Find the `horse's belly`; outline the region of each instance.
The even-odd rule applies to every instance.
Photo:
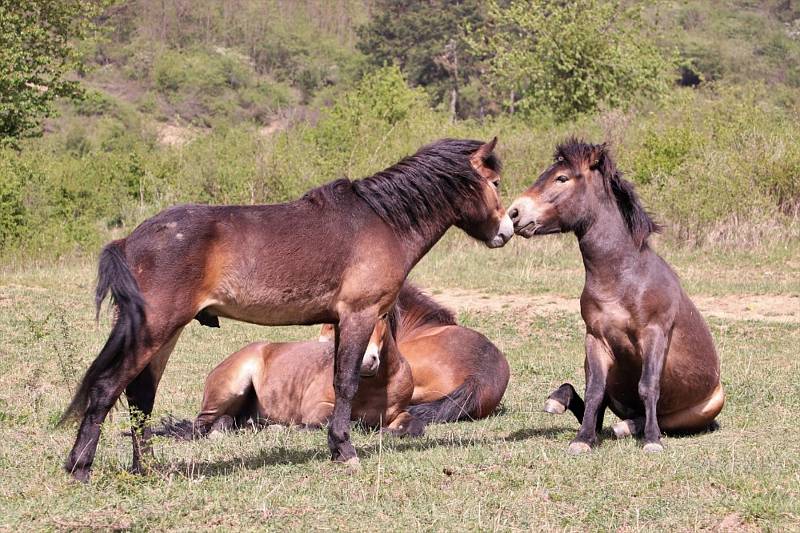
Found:
[[[325,292],[318,294],[307,294],[301,295],[286,291],[275,291],[263,290],[257,295],[250,295],[238,294],[233,297],[225,296],[208,299],[205,309],[213,315],[263,325],[295,325],[314,324],[326,322],[335,322],[336,318],[333,314],[331,303],[334,295],[333,291]]]

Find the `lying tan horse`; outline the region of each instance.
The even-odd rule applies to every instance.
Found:
[[[109,243],[100,254],[96,299],[97,309],[110,291],[116,306],[116,320],[108,340],[86,372],[62,420],[82,418],[74,444],[64,466],[78,480],[88,479],[105,417],[123,391],[139,416],[132,417],[133,471],[141,471],[141,454],[149,449],[144,424],[152,411],[156,391],[169,357],[184,327],[195,318],[204,325],[218,326],[218,316],[263,325],[337,324],[333,381],[336,399],[327,436],[332,459],[353,464],[359,462],[349,435],[352,400],[356,392],[361,361],[376,322],[392,306],[408,273],[452,225],[492,247],[501,247],[513,234],[513,227],[500,201],[498,192],[500,164],[492,142],[446,139],[428,145],[387,169],[360,180],[341,179],[315,189],[296,201],[272,205],[232,206],[189,205],[170,208],[141,223],[128,237]]]
[[[503,396],[509,380],[509,366],[505,357],[485,336],[471,329],[458,325],[452,312],[407,281],[401,289],[395,309],[398,320],[396,337],[399,350],[410,365],[414,383],[414,389],[408,413],[425,422],[451,422],[459,420],[484,418],[494,412]],[[332,325],[323,325],[320,341],[329,341],[334,333]]]
[[[311,342],[277,343],[255,342],[227,357],[206,378],[201,411],[193,423],[186,421],[168,424],[156,434],[167,434],[183,438],[202,437],[214,430],[225,430],[246,424],[249,419],[259,424],[272,423],[318,427],[328,423],[333,413],[335,395],[333,387],[333,342]],[[371,428],[385,427],[393,434],[416,436],[424,434],[424,423],[412,417],[406,410],[412,396],[413,384],[410,367],[397,349],[388,318],[382,318],[375,327],[361,366],[359,388],[352,402],[352,418]]]
[[[724,404],[719,361],[709,329],[699,312],[683,290],[676,274],[648,245],[648,236],[659,229],[642,206],[630,183],[623,179],[605,145],[591,145],[573,139],[557,147],[554,162],[509,209],[517,233],[527,238],[536,235],[573,231],[577,236],[586,272],[586,282],[581,298],[581,313],[586,325],[585,352],[586,391],[584,404],[570,384],[563,385],[549,397],[545,410],[558,414],[569,407],[581,422],[581,428],[569,448],[573,454],[588,451],[595,443],[606,405],[623,420],[612,427],[618,437],[643,433],[646,451],[662,451],[661,429],[671,432],[695,432],[710,427]]]

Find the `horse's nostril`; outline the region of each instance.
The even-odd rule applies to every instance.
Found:
[[[517,220],[519,216],[519,212],[518,209],[514,208],[512,208],[509,212],[509,216],[513,222]]]

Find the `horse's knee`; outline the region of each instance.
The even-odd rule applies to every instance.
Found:
[[[336,398],[341,398],[347,401],[351,401],[357,393],[359,376],[356,372],[353,376],[346,376],[342,379],[335,379],[334,388],[336,394]]]
[[[645,405],[651,401],[657,401],[659,397],[659,387],[657,383],[651,383],[646,380],[642,380],[638,386],[638,392],[639,396]]]

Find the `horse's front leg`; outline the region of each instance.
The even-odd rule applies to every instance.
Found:
[[[415,417],[406,411],[402,411],[385,429],[381,428],[393,435],[398,436],[420,437],[424,435],[425,427],[426,426],[425,422]]]
[[[350,441],[350,433],[351,403],[357,391],[359,382],[359,369],[378,317],[377,311],[340,315],[340,320],[335,329],[334,388],[335,398],[333,413],[328,432],[328,442],[333,460],[353,465],[358,465],[357,455]]]
[[[597,442],[597,435],[598,421],[602,420],[601,415],[605,408],[605,394],[607,374],[613,360],[607,346],[599,339],[587,332],[585,340],[586,359],[585,364],[586,379],[585,406],[583,417],[579,431],[569,446],[569,453],[578,454],[589,451]]]
[[[638,388],[639,395],[645,407],[644,446],[644,452],[659,452],[664,450],[660,440],[661,433],[657,418],[657,405],[660,395],[660,383],[667,352],[668,344],[667,336],[661,326],[648,326],[640,338],[639,346],[643,360],[643,366]]]

